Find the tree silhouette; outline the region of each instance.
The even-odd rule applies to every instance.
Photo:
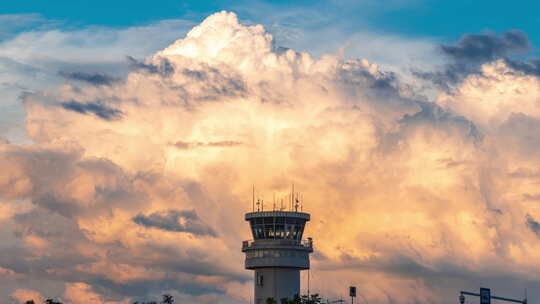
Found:
[[[174,304],[175,301],[172,295],[168,294],[163,294],[162,297],[162,301],[159,303],[164,304]],[[136,301],[132,303],[135,304],[159,304],[155,301],[143,302]]]
[[[292,299],[285,298],[281,299],[281,304],[318,304],[322,303],[322,298],[317,294],[313,294],[309,296],[307,295],[300,296],[297,295]],[[273,303],[277,303],[273,300],[273,298],[269,298],[268,297],[266,304],[273,304],[268,302],[268,300],[272,299],[272,301],[274,301]]]
[[[313,294],[309,296],[306,295],[302,296],[302,303],[305,304],[318,304],[322,302],[322,298],[318,295],[320,294]]]
[[[168,294],[163,294],[162,297],[162,302],[160,303],[165,304],[172,304],[174,303],[174,299],[172,295]]]
[[[277,304],[276,300],[272,297],[270,297],[266,299],[266,304]]]

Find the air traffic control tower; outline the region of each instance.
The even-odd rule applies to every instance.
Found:
[[[312,239],[301,240],[306,222],[310,220],[310,214],[298,211],[298,203],[294,211],[256,211],[245,214],[245,218],[250,224],[253,240],[243,241],[242,250],[246,255],[245,268],[255,272],[254,289],[255,304],[264,304],[268,298],[272,298],[279,304],[283,298],[293,299],[300,291],[300,270],[310,269],[309,254],[313,252]]]

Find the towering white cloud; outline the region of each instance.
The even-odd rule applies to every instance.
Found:
[[[210,303],[248,301],[252,275],[243,269],[240,241],[251,237],[241,215],[250,209],[250,191],[254,182],[268,208],[273,208],[273,193],[280,205],[292,182],[304,193],[305,210],[313,213],[307,234],[315,237],[316,251],[313,264],[311,288],[327,297],[338,297],[349,284],[357,284],[362,295],[370,302],[438,302],[442,296],[450,300],[463,285],[487,282],[504,290],[517,286],[538,283],[539,215],[532,202],[539,199],[534,186],[540,176],[534,143],[540,142],[530,130],[537,125],[536,78],[515,73],[501,62],[485,63],[481,75],[468,76],[453,94],[441,93],[434,103],[423,100],[410,84],[364,59],[347,60],[327,54],[316,59],[309,54],[276,47],[270,34],[260,25],[242,26],[234,13],[222,12],[212,15],[179,40],[145,60],[130,59],[133,69],[124,80],[104,83],[78,82],[36,92],[25,97],[26,126],[32,145],[0,144],[0,164],[7,169],[0,172],[0,201],[9,214],[0,224],[14,231],[17,240],[12,248],[0,247],[0,269],[7,269],[8,276],[23,276],[32,290],[37,279],[47,282],[72,302],[91,297],[104,304],[134,300],[169,292],[186,301]],[[513,284],[501,284],[501,278],[514,278]]]

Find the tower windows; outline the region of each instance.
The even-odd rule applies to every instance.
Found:
[[[251,219],[250,222],[254,239],[284,239],[301,240],[306,220],[286,217],[273,217],[269,216],[269,217]]]
[[[300,251],[292,250],[280,250],[264,249],[262,250],[251,250],[246,252],[246,257],[249,258],[279,258],[283,257],[302,258],[307,258],[308,253]]]

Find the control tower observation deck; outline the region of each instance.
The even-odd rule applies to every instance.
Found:
[[[310,269],[309,254],[313,252],[312,238],[303,241],[302,236],[306,222],[310,220],[310,214],[294,211],[258,211],[245,214],[245,220],[249,222],[254,240],[243,241],[242,250],[246,255],[245,268],[255,272],[254,292],[255,304],[264,304],[268,298],[272,298],[279,304],[283,298],[293,299],[300,291],[300,270]]]

